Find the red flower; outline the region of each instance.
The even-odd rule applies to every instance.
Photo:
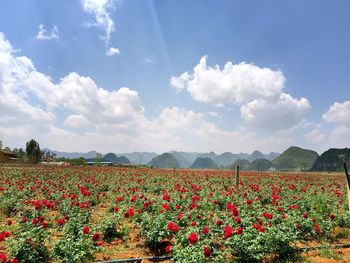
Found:
[[[171,246],[169,245],[167,245],[165,249],[165,250],[168,254],[171,250]]]
[[[330,217],[330,219],[334,220],[335,218],[335,216],[336,215],[332,214],[328,217]]]
[[[176,224],[172,222],[169,222],[168,225],[168,230],[175,233],[178,232],[179,228],[180,227]]]
[[[128,217],[133,217],[134,216],[134,212],[133,208],[129,208],[125,213],[125,217],[130,218]]]
[[[320,233],[321,231],[321,230],[318,224],[314,224],[314,228],[317,233]]]
[[[90,232],[90,228],[87,226],[86,225],[83,229],[83,233],[85,234],[89,234]]]
[[[242,234],[243,232],[243,228],[241,227],[239,227],[235,229],[234,232],[236,234]]]
[[[0,253],[0,261],[1,263],[5,263],[7,260],[7,258],[6,254],[2,253]]]
[[[304,213],[303,216],[306,220],[308,218],[308,214],[306,213]]]
[[[19,260],[15,258],[16,259],[11,259],[11,261],[9,262],[14,263],[19,263]]]
[[[241,218],[239,217],[235,217],[235,220],[237,224],[241,224]]]
[[[99,240],[100,236],[100,234],[98,233],[94,233],[92,237],[92,240],[95,241]]]
[[[219,220],[216,221],[216,225],[219,226],[223,224],[223,221],[219,219]]]
[[[198,241],[198,235],[197,237],[196,233],[193,233],[189,234],[188,238],[188,242],[191,244],[196,244]]]
[[[170,210],[170,206],[167,204],[162,204],[162,207],[166,210]]]
[[[64,225],[65,221],[65,219],[56,219],[56,221],[57,225],[62,226]]]
[[[224,237],[227,238],[231,237],[234,231],[233,230],[229,225],[227,225],[225,226],[223,232],[224,230]]]
[[[209,233],[209,228],[208,227],[204,227],[202,230],[202,233],[206,235],[207,234]]]
[[[196,222],[192,221],[191,224],[191,226],[196,226]]]
[[[211,249],[209,247],[205,246],[204,245],[203,252],[204,256],[206,257],[210,257],[211,255]]]
[[[13,221],[10,219],[8,219],[7,222],[8,225],[12,225]]]
[[[115,211],[113,212],[118,212],[119,209],[118,206],[115,206],[113,210]]]

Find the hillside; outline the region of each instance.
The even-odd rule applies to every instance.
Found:
[[[189,168],[192,162],[188,159],[186,155],[184,155],[179,152],[173,151],[174,152],[170,152],[176,159],[178,162],[180,166],[180,168]]]
[[[208,157],[198,157],[194,162],[190,167],[190,168],[195,169],[214,169],[218,168],[217,164],[211,159]]]
[[[251,166],[250,163],[247,159],[240,159],[238,160],[237,161],[239,166],[239,170],[246,171],[251,170]],[[231,170],[236,170],[236,163],[237,162],[233,163],[228,166],[226,166],[226,169]]]
[[[267,171],[272,165],[272,164],[269,160],[262,158],[258,159],[256,159],[252,162],[250,166],[251,170],[258,171]]]
[[[164,153],[162,154],[157,156],[153,158],[151,162],[149,164],[150,166],[160,168],[180,168],[180,166],[178,162],[174,156],[172,154],[168,153]]]
[[[350,148],[339,149],[331,148],[325,152],[320,155],[315,161],[312,166],[311,170],[316,171],[343,171],[343,163],[341,158],[339,158],[339,155],[344,155],[346,161],[348,165],[348,169],[350,169]]]
[[[309,170],[312,166],[314,162],[317,158],[319,156],[317,152],[314,151],[293,146],[289,148],[276,158],[272,161],[273,166],[278,170]]]
[[[114,163],[117,162],[118,158],[114,153],[109,153],[105,155],[104,155],[102,159],[103,162],[110,162]]]

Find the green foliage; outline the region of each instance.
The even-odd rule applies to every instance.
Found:
[[[63,262],[88,262],[93,260],[93,254],[98,248],[95,246],[91,236],[91,231],[87,234],[83,234],[83,229],[86,225],[88,220],[86,215],[81,215],[79,216],[75,216],[68,220],[65,224],[63,228],[64,236],[54,245],[53,252],[53,256],[59,259]]]
[[[10,253],[12,257],[17,259],[21,262],[27,263],[46,262],[49,258],[49,253],[47,249],[44,244],[46,236],[46,232],[44,228],[38,226],[32,227],[29,223],[20,224],[20,225],[15,237],[14,235],[12,238],[11,236],[9,244]]]
[[[40,147],[38,142],[37,142],[33,139],[32,139],[26,143],[26,152],[28,157],[28,161],[33,164],[38,163],[40,160],[41,156],[41,152]]]
[[[341,255],[339,255],[336,251],[329,249],[324,249],[319,251],[321,257],[324,257],[329,259],[340,260],[342,259]]]
[[[117,214],[115,214],[111,216],[104,219],[104,220],[99,228],[103,235],[103,240],[107,242],[111,242],[114,238],[118,236],[117,228],[119,221],[119,215]]]

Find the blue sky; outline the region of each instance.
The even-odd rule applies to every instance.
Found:
[[[332,147],[350,147],[350,32],[349,1],[161,1],[113,0],[17,1],[4,0],[0,4],[0,77],[1,110],[0,115],[0,140],[12,147],[23,147],[28,138],[36,138],[43,147],[69,151],[82,151],[94,149],[103,152],[155,151],[160,152],[173,150],[225,152],[282,151],[292,145],[315,149],[320,152]]]

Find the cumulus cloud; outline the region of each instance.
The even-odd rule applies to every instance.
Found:
[[[151,151],[162,152],[171,150],[204,151],[214,150],[218,152],[229,151],[235,152],[244,151],[250,152],[257,149],[264,151],[279,151],[296,144],[295,139],[290,136],[276,134],[265,136],[257,135],[254,129],[239,127],[233,131],[225,130],[206,120],[207,115],[189,109],[178,107],[165,107],[158,115],[148,119],[144,108],[137,92],[127,87],[123,87],[113,90],[107,90],[99,86],[89,77],[72,72],[54,82],[49,76],[38,71],[30,58],[18,55],[4,35],[0,32],[0,139],[12,147],[23,147],[28,139],[35,137],[39,142],[41,146],[64,151],[86,151],[94,149],[101,152],[110,152]],[[305,107],[300,100],[296,100],[286,94],[280,93],[277,100],[272,102],[281,101],[288,105],[293,103],[298,107]],[[259,114],[259,110],[268,108],[271,115],[273,110],[264,105],[264,107],[248,105],[250,101],[243,105],[247,105],[247,116]],[[337,129],[333,134],[334,140],[338,139],[349,131],[345,129]],[[259,98],[265,101],[267,98]]]
[[[118,48],[111,47],[106,51],[106,55],[109,56],[113,56],[117,54],[120,54],[120,52]]]
[[[308,100],[304,98],[298,100],[283,92],[285,84],[285,78],[283,74],[280,70],[273,70],[269,68],[262,68],[252,64],[244,63],[234,64],[230,61],[226,63],[222,70],[218,65],[214,67],[207,66],[207,57],[205,56],[200,59],[199,64],[194,67],[192,74],[186,72],[178,76],[173,76],[170,81],[171,85],[180,90],[186,89],[191,95],[194,100],[209,103],[216,105],[232,104],[241,106],[241,117],[250,124],[260,128],[287,129],[301,122],[310,107]]]
[[[326,122],[330,123],[334,123],[338,125],[350,126],[350,101],[346,101],[342,103],[336,102],[335,102],[323,116],[323,118]]]
[[[57,40],[59,39],[59,35],[58,28],[55,24],[52,29],[49,31],[46,30],[43,24],[40,24],[39,26],[39,30],[35,38],[39,40],[50,40],[54,39]]]
[[[101,38],[101,39],[105,41],[106,44],[108,44],[111,38],[112,33],[116,30],[115,29],[114,23],[110,15],[109,11],[114,9],[115,7],[115,0],[82,0],[82,6],[84,11],[94,16],[94,21],[86,24],[89,27],[98,27],[102,28],[105,32],[105,35],[99,37]]]
[[[1,137],[8,137],[17,142],[21,138],[11,138],[14,127],[23,131],[27,131],[25,140],[31,137],[30,133],[34,131],[42,136],[53,131],[63,134],[72,133],[68,130],[61,130],[55,126],[61,125],[55,115],[69,114],[62,124],[68,128],[87,128],[82,133],[90,134],[88,138],[95,136],[100,132],[104,134],[109,133],[119,135],[123,133],[132,134],[133,129],[137,129],[145,123],[144,110],[138,96],[137,92],[125,87],[110,91],[97,86],[91,78],[82,76],[74,72],[68,74],[55,84],[50,77],[38,71],[28,57],[22,56],[16,57],[14,50],[9,42],[1,32],[0,35],[0,98],[0,115]],[[40,127],[39,131],[33,127]],[[74,133],[71,137],[75,137]]]
[[[303,98],[299,100],[293,98],[289,95],[285,93],[281,93],[279,97],[274,99],[256,99],[246,104],[242,105],[240,110],[242,118],[248,123],[254,126],[262,128],[267,128],[273,130],[280,130],[289,128],[294,126],[301,122],[306,112],[309,110],[310,106],[308,100]]]
[[[304,135],[304,139],[305,138],[308,140],[310,140],[317,143],[322,142],[323,142],[326,136],[325,134],[320,131],[320,130],[316,128],[317,129],[314,129],[308,133]]]

